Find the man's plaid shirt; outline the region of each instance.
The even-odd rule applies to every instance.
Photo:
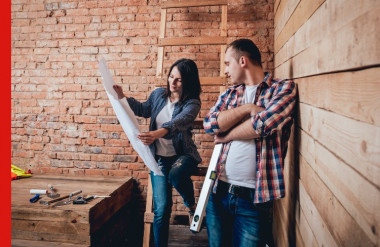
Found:
[[[280,198],[285,197],[285,188],[283,170],[284,160],[287,150],[287,143],[289,139],[294,116],[294,112],[296,100],[296,90],[295,83],[290,80],[283,80],[273,79],[269,73],[266,73],[264,80],[258,87],[255,102],[257,106],[265,108],[266,109],[251,118],[252,126],[255,132],[261,136],[255,139],[256,143],[256,162],[257,166],[254,203],[261,203]],[[245,88],[245,84],[239,84],[228,88],[224,93],[220,95],[216,103],[205,117],[203,125],[206,133],[214,135],[220,133],[219,125],[217,121],[219,113],[224,110],[235,108],[242,105]],[[218,179],[225,165],[231,142],[223,144],[221,155],[218,160]],[[217,180],[214,187],[214,193],[217,185]]]

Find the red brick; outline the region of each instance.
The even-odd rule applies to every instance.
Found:
[[[94,175],[97,176],[108,176],[109,174],[110,173],[106,170],[94,169],[86,169],[85,171],[85,175],[94,176]]]

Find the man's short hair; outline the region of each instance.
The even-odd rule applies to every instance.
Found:
[[[262,67],[261,56],[260,52],[257,46],[249,39],[239,39],[232,42],[227,46],[226,50],[227,52],[228,48],[233,48],[234,52],[232,56],[238,61],[239,60],[241,56],[245,56],[249,58],[252,63],[258,66]]]

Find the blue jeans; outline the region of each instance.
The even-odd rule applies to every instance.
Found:
[[[272,212],[273,202],[270,202],[258,204],[253,203],[254,190],[253,189],[249,199],[240,197],[232,194],[227,191],[219,191],[219,185],[216,194],[211,193],[209,199],[206,209],[206,223],[209,241],[209,245],[212,247],[225,247],[229,246],[254,247],[265,246],[271,236],[272,231],[270,221]]]
[[[194,191],[192,181],[190,177],[195,171],[197,166],[197,162],[189,156],[183,155],[177,156],[167,157],[157,156],[158,165],[165,176],[155,176],[151,171],[151,178],[153,193],[153,204],[154,214],[153,229],[155,246],[167,246],[168,240],[169,223],[172,205],[173,205],[172,198],[172,185],[183,198],[185,206],[190,207],[195,204]]]

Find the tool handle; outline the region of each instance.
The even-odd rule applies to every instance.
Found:
[[[30,199],[30,203],[34,203],[38,201],[39,198],[40,200],[40,196],[41,195],[37,194],[32,198]]]
[[[76,191],[75,191],[69,194],[71,195],[68,196],[74,196],[78,194],[82,193],[82,190],[78,190]]]
[[[78,194],[82,192],[82,190],[79,190],[75,191],[67,195],[51,200],[47,202],[45,202],[42,204],[49,205],[52,203],[57,202],[59,201],[70,197],[70,195],[73,196]]]

